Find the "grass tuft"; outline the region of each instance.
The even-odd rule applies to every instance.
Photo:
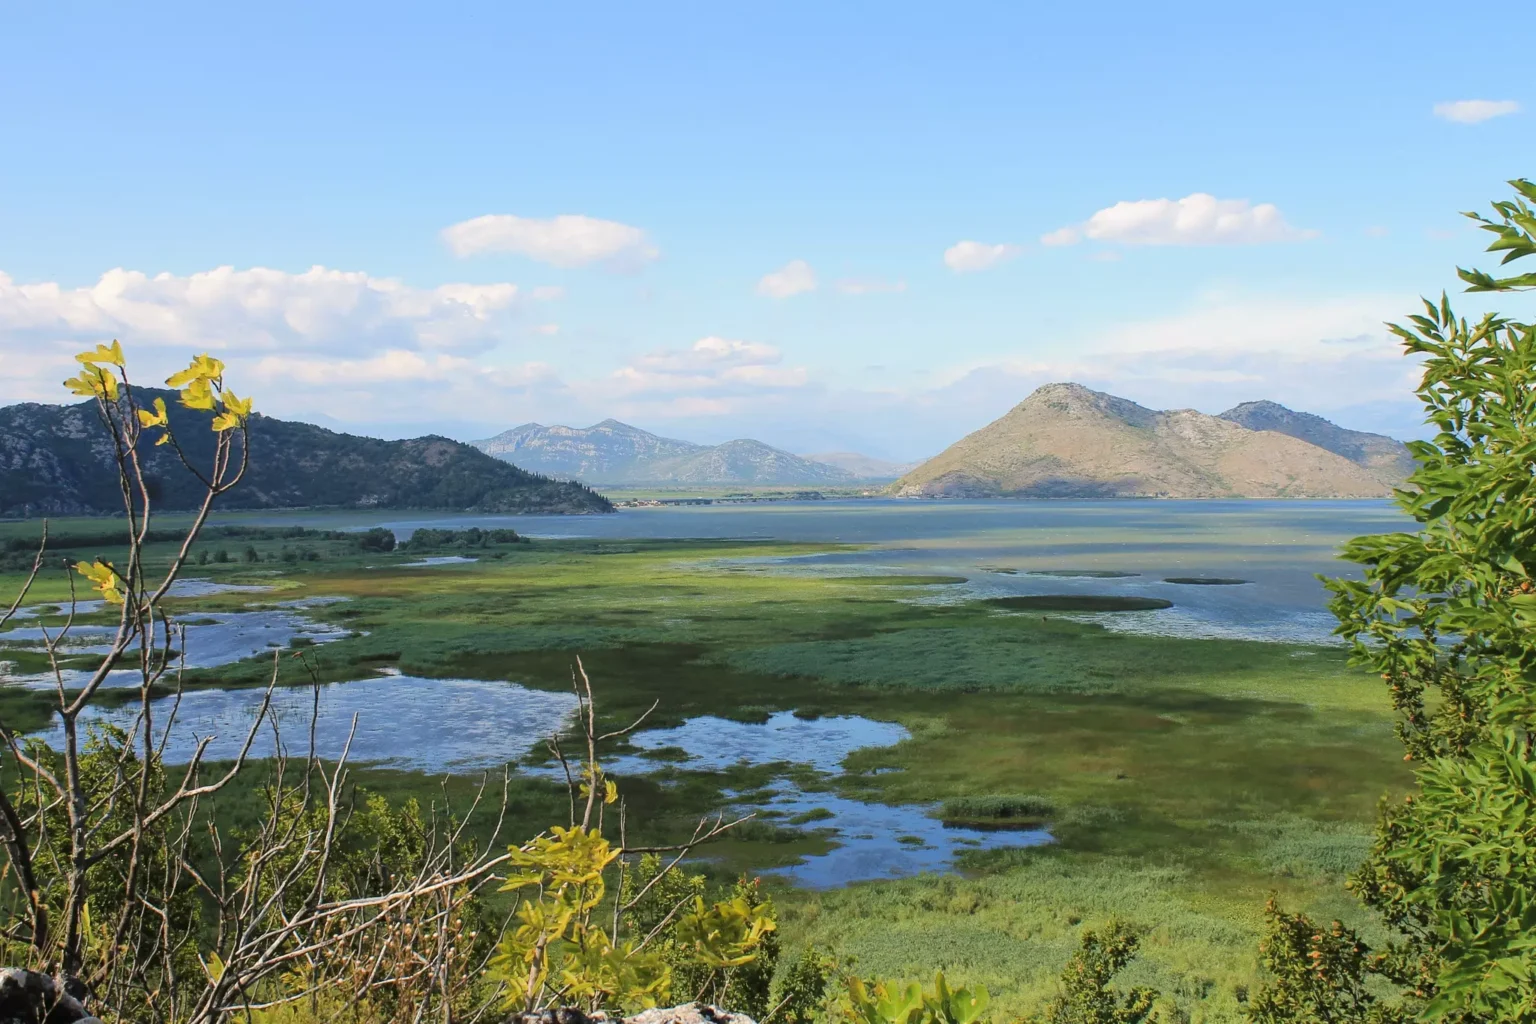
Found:
[[[1053,815],[1056,810],[1054,803],[1046,797],[1029,794],[995,794],[951,798],[941,803],[940,816],[946,824],[975,824],[988,825],[1005,824],[1034,825]]]

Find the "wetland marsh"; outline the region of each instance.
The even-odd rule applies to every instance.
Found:
[[[701,866],[718,877],[762,871],[775,891],[786,941],[832,944],[874,975],[945,972],[987,984],[1004,1013],[1037,1005],[1074,944],[1077,924],[1120,916],[1151,928],[1127,981],[1156,983],[1197,1020],[1233,1020],[1255,973],[1253,949],[1267,893],[1324,916],[1359,917],[1341,882],[1364,849],[1377,798],[1407,783],[1380,685],[1347,667],[1313,573],[1339,571],[1331,553],[1347,537],[1399,528],[1390,505],[1364,502],[863,502],[639,509],[605,517],[430,517],[332,513],[225,517],[219,523],[349,530],[511,526],[534,540],[472,553],[361,552],[337,539],[252,540],[253,561],[211,560],[194,571],[210,583],[171,602],[188,625],[181,725],[192,735],[238,733],[281,651],[283,722],[303,716],[314,700],[302,659],[321,681],[322,743],[335,746],[358,714],[359,782],[394,798],[432,793],[513,761],[511,824],[529,834],[562,819],[565,795],[543,741],[568,727],[572,662],[579,655],[597,688],[602,719],[621,725],[658,702],[642,730],[604,751],[644,835],[675,836],[698,814],[734,807],[762,812],[734,838],[711,848]],[[46,609],[0,637],[13,678],[42,671],[26,631],[59,625],[59,616]],[[5,717],[46,738],[47,704],[23,685],[0,686]],[[220,646],[218,628],[252,615],[284,616],[289,633]],[[42,582],[38,603],[67,599],[57,573]],[[1020,806],[1046,809],[1024,822],[982,810]],[[4,536],[23,536],[29,524],[0,524]],[[106,624],[97,608],[76,629]]]

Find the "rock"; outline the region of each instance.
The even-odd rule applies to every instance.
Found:
[[[600,1011],[589,1015],[578,1008],[570,1007],[538,1011],[514,1013],[505,1018],[504,1024],[606,1024],[609,1019],[606,1013]]]
[[[622,1024],[755,1024],[753,1019],[743,1014],[732,1013],[711,1005],[696,1003],[687,1003],[668,1008],[654,1008],[633,1016],[622,1019]],[[503,1024],[608,1024],[613,1019],[603,1011],[589,1014],[574,1007],[511,1014]],[[1,1019],[0,1024],[9,1024]]]
[[[624,1024],[755,1024],[753,1019],[743,1014],[733,1013],[708,1004],[688,1003],[670,1008],[654,1008],[624,1019]]]
[[[16,968],[2,968],[0,972],[0,1024],[101,1024],[98,1020],[86,1011],[81,1000],[83,994],[78,983],[61,985],[55,978],[38,972]]]

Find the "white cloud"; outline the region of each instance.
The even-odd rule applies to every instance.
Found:
[[[1081,233],[1077,228],[1068,226],[1058,229],[1041,236],[1040,240],[1041,244],[1050,247],[1073,245],[1081,240]]]
[[[1522,110],[1521,103],[1513,100],[1499,100],[1474,99],[1438,103],[1433,108],[1433,114],[1441,119],[1462,124],[1476,124],[1498,117],[1516,114]]]
[[[554,380],[554,371],[543,362],[528,362],[520,367],[486,367],[477,360],[442,352],[413,352],[404,348],[388,348],[383,352],[357,359],[334,359],[321,356],[264,356],[252,366],[252,377],[267,382],[295,382],[332,387],[355,388],[359,385],[456,381],[492,382],[500,387],[522,387],[533,382]]]
[[[1314,237],[1318,232],[1300,230],[1288,224],[1275,205],[1267,203],[1254,205],[1245,199],[1220,199],[1205,193],[1196,193],[1178,200],[1160,199],[1120,202],[1096,212],[1082,225],[1064,227],[1041,237],[1044,245],[1069,245],[1085,239],[1138,245],[1222,245],[1282,242]]]
[[[510,252],[562,268],[573,268],[601,262],[619,269],[634,269],[659,257],[659,250],[650,243],[645,232],[639,228],[617,222],[578,215],[564,215],[543,219],[503,215],[484,215],[449,226],[441,232],[444,242],[455,255],[463,257],[484,253]]]
[[[510,283],[477,284],[455,283],[424,290],[395,280],[317,266],[298,274],[265,268],[238,270],[228,266],[184,276],[112,269],[92,285],[71,288],[52,282],[22,285],[0,272],[0,336],[62,345],[117,336],[136,345],[239,349],[251,352],[337,348],[372,349],[382,345],[430,348],[476,348],[491,341],[501,318],[519,303],[519,287]]]
[[[770,344],[709,336],[684,349],[664,349],[642,355],[604,378],[575,385],[590,408],[608,410],[604,415],[652,417],[715,417],[740,412],[809,386],[809,373],[804,366],[784,366],[781,350]]]
[[[813,269],[806,261],[797,259],[791,261],[780,268],[763,276],[759,281],[756,287],[757,294],[777,299],[787,298],[797,294],[813,291],[817,288],[817,279]]]
[[[906,291],[907,287],[905,280],[889,281],[873,278],[852,278],[839,280],[836,284],[837,290],[843,294],[854,296],[889,293],[901,293]]]
[[[155,385],[197,351],[213,351],[229,365],[231,381],[240,393],[255,392],[259,410],[281,416],[351,416],[357,423],[435,416],[457,419],[474,410],[497,410],[529,374],[494,367],[497,347],[528,335],[519,319],[526,294],[512,283],[452,283],[433,288],[417,288],[396,280],[317,266],[299,274],[265,268],[219,268],[189,275],[147,274],[117,268],[84,286],[72,287],[56,282],[20,283],[0,273],[0,401],[71,401],[58,383],[73,372],[75,351],[115,337],[124,342],[136,381]],[[538,387],[554,395],[564,386],[546,381]]]
[[[1022,250],[1016,245],[1003,243],[991,244],[973,241],[960,241],[946,250],[944,254],[944,262],[953,271],[959,273],[974,272],[988,269],[1013,258]]]
[[[624,392],[661,391],[671,393],[738,390],[742,387],[761,388],[799,387],[806,383],[808,375],[805,367],[784,367],[782,354],[777,347],[766,344],[711,336],[698,340],[690,349],[662,350],[644,355],[613,373],[611,378]]]

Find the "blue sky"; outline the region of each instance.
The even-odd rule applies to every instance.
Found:
[[[1445,4],[1131,5],[928,4],[628,5],[99,5],[7,5],[0,62],[0,402],[54,399],[77,344],[117,335],[148,377],[205,348],[223,356],[263,411],[393,436],[434,430],[469,439],[530,420],[584,425],[609,415],[699,442],[749,435],[802,452],[851,449],[899,459],[924,456],[989,421],[1047,380],[1076,379],[1151,405],[1219,411],[1246,398],[1271,398],[1360,427],[1406,435],[1417,429],[1411,371],[1378,325],[1454,281],[1453,266],[1478,262],[1482,242],[1456,213],[1504,195],[1503,179],[1536,174],[1530,91],[1519,60],[1499,59],[1488,25]]]

